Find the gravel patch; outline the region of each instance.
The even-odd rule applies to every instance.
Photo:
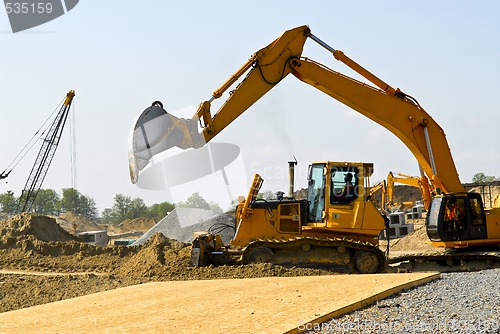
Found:
[[[193,232],[205,231],[221,235],[222,241],[226,244],[231,240],[234,234],[234,218],[227,214],[199,208],[177,208],[161,220],[143,235],[135,241],[132,245],[142,245],[156,233],[161,233],[168,238],[180,241],[180,242],[189,243],[193,240]]]
[[[365,308],[321,324],[311,325],[305,333],[500,333],[500,269],[492,269],[474,272],[441,273],[441,279],[399,293]]]

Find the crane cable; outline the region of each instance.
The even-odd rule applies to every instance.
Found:
[[[76,155],[76,117],[75,106],[74,102],[72,106],[73,112],[69,114],[70,118],[70,150],[71,172],[71,184],[73,189],[77,190],[77,178]]]
[[[28,142],[14,158],[4,170],[0,175],[7,177],[12,171],[21,161],[29,152],[35,145],[37,142],[45,133],[50,126],[50,123],[47,127],[46,125],[49,120],[52,120],[53,116],[60,108],[64,101],[64,98],[59,104],[44,122],[31,138]],[[43,131],[40,133],[41,129]]]

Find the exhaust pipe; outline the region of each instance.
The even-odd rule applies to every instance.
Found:
[[[295,165],[299,164],[298,163],[295,157],[294,155],[294,157],[295,161],[290,161],[288,162],[289,170],[289,197],[293,197],[294,189],[294,173]]]

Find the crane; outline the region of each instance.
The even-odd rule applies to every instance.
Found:
[[[15,213],[30,211],[49,168],[53,157],[58,146],[64,127],[75,93],[74,90],[70,90],[67,94],[65,99],[59,111],[51,125],[43,142],[24,188],[18,201]]]

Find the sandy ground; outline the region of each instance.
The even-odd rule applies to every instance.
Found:
[[[109,333],[261,333],[295,333],[310,326],[358,309],[411,287],[429,282],[440,277],[440,273],[413,273],[409,274],[383,274],[349,275],[350,284],[345,284],[345,275],[333,275],[301,277],[272,277],[236,279],[154,282],[122,288],[0,314],[0,332],[13,333],[39,333],[42,328],[44,333],[88,333],[90,328],[92,332]]]

